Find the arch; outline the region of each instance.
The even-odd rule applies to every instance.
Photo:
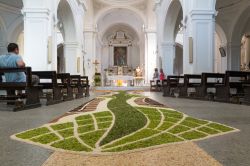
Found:
[[[82,52],[79,51],[81,51],[82,43],[82,34],[81,29],[83,24],[83,20],[81,18],[80,20],[81,13],[79,13],[80,8],[77,1],[73,0],[60,0],[57,7],[58,28],[63,36],[64,42],[63,54],[65,62],[64,65],[65,66],[64,71],[68,73],[74,74],[78,74],[83,72],[81,63],[77,67],[77,63],[82,60],[81,59]]]
[[[130,25],[125,23],[120,22],[122,23],[118,23],[112,24],[106,28],[103,32],[103,33],[100,34],[100,38],[102,42],[103,41],[105,36],[108,32],[109,31],[112,29],[118,27],[116,26],[121,26],[133,33],[134,40],[135,39],[139,41],[139,36],[138,32]]]
[[[241,39],[245,32],[244,31],[247,24],[250,20],[250,3],[248,7],[247,5],[240,15],[234,24],[233,29],[231,35],[231,42],[234,43],[240,43]]]
[[[22,33],[24,29],[24,27],[23,16],[21,16],[17,18],[16,21],[13,22],[9,27],[10,27],[8,31],[8,36],[7,38],[8,42],[16,42],[21,32]]]
[[[0,31],[1,37],[0,38],[0,42],[6,41],[7,36],[6,35],[7,30],[6,27],[4,19],[0,16]]]
[[[180,0],[172,0],[169,5],[166,11],[167,11],[167,13],[165,18],[165,22],[163,30],[163,40],[166,41],[170,42],[174,42],[176,36],[178,32],[178,24],[176,23],[181,22],[181,21],[183,17],[183,11],[182,4]]]
[[[228,50],[229,54],[228,61],[228,67],[232,70],[240,70],[241,68],[240,63],[241,65],[241,44],[242,36],[246,33],[246,29],[247,25],[250,21],[250,4],[246,4],[242,10],[241,14],[238,17],[234,22],[228,38],[229,38],[230,44],[230,46]]]
[[[6,51],[7,40],[6,42],[7,39],[6,38],[6,32],[7,32],[5,23],[1,16],[0,17],[0,54],[2,54],[6,53],[7,49]]]
[[[215,30],[220,39],[221,45],[221,46],[225,46],[227,43],[227,37],[224,30],[223,29],[217,22],[215,25]]]
[[[73,11],[74,11],[72,7],[72,3],[68,3],[73,1],[64,0],[60,0],[60,1],[57,8],[58,18],[61,22],[61,27],[59,27],[64,37],[65,42],[75,42],[77,41],[77,37],[76,22],[75,16]]]

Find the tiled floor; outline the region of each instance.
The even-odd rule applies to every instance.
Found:
[[[250,166],[250,159],[249,161],[250,154],[250,106],[239,105],[222,103],[203,101],[183,99],[169,98],[162,97],[161,93],[150,93],[145,93],[145,94],[156,100],[188,115],[198,118],[205,119],[221,123],[234,127],[240,130],[240,132],[217,137],[197,142],[200,147],[207,152],[217,160],[224,165],[229,166]]]

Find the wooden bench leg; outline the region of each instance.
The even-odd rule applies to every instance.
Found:
[[[24,102],[22,100],[18,100],[15,102],[15,106],[13,110],[14,111],[19,111],[23,110],[36,108],[41,107],[40,99],[39,94],[40,91],[39,88],[34,87],[30,87],[25,90],[26,92],[26,100],[24,105]]]
[[[164,85],[163,90],[163,96],[165,97],[170,96],[170,87],[165,87]]]
[[[230,102],[230,89],[229,89],[225,87],[218,87],[220,88],[216,88],[216,96],[215,94],[216,98],[216,101],[229,102]]]
[[[183,87],[179,87],[181,88],[178,88],[179,92],[179,97],[187,97],[187,88]]]
[[[51,105],[59,103],[63,101],[62,99],[63,97],[61,90],[62,89],[58,87],[54,87],[53,90],[53,96],[47,96],[47,101],[46,105]]]
[[[90,95],[89,90],[89,86],[87,86],[86,89],[85,93],[85,97],[89,97]]]
[[[78,91],[76,95],[76,97],[77,99],[82,98],[83,98],[84,89],[82,87],[78,87]]]
[[[195,97],[200,98],[205,98],[207,95],[207,89],[203,87],[196,87],[195,89],[196,93],[195,91]]]
[[[68,87],[67,90],[67,95],[63,97],[65,98],[62,98],[66,101],[73,100],[74,98],[73,93],[73,89],[70,87]]]

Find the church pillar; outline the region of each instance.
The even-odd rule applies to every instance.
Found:
[[[184,33],[187,33],[184,38],[184,49],[185,49],[184,54],[184,73],[190,73],[194,74],[196,73],[198,74],[204,72],[213,72],[214,70],[214,46],[215,39],[214,35],[215,27],[214,10],[199,10],[195,8],[195,9],[190,11],[190,18],[189,23],[187,23],[184,27],[186,32]],[[189,50],[188,52],[185,48]]]
[[[109,46],[109,51],[108,56],[109,54],[108,58],[109,56],[109,66],[114,66],[114,52],[113,54],[114,50],[114,47],[113,46]]]
[[[32,4],[33,0],[25,0],[25,4],[27,4],[27,6],[24,5],[23,13],[24,17],[24,62],[25,60],[27,66],[31,66],[33,71],[34,70],[48,70],[48,32],[49,20],[50,12],[49,8],[45,8],[47,4],[46,1],[39,0],[35,2],[37,3],[33,3]]]
[[[67,42],[69,43],[64,43],[64,49],[65,63],[66,61],[65,65],[65,69],[66,73],[75,74],[80,74],[81,70],[80,65],[81,67],[81,61],[82,63],[81,57],[76,56],[78,55],[78,43],[72,42]]]
[[[149,84],[150,80],[152,80],[154,71],[154,68],[156,68],[157,60],[157,55],[156,51],[157,43],[157,37],[155,32],[146,32],[145,35],[145,69],[145,83],[148,84]]]
[[[85,43],[85,48],[86,52],[85,59],[85,73],[89,78],[90,81],[93,82],[93,77],[95,73],[95,66],[93,64],[96,58],[96,33],[94,29],[93,31],[93,28],[88,27],[90,28],[85,29],[84,33]]]
[[[245,55],[245,62],[247,66],[248,70],[250,67],[249,65],[250,61],[250,36],[246,36],[245,47],[246,48]]]
[[[238,71],[240,70],[241,58],[241,44],[228,43],[227,49],[228,61],[228,70],[234,70]]]
[[[166,74],[167,75],[172,75],[174,72],[174,67],[175,51],[175,43],[171,42],[163,42],[162,45],[162,53],[163,51],[162,60],[162,66],[163,70]]]

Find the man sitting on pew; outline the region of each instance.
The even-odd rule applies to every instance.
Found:
[[[22,58],[19,54],[19,48],[17,44],[15,43],[10,43],[7,48],[8,52],[6,55],[1,55],[0,58],[0,68],[23,68],[25,67],[25,63]],[[21,72],[16,72],[18,73],[4,73],[5,77],[5,81],[8,82],[26,82],[26,77],[25,73]],[[33,75],[32,78],[32,83],[33,85],[37,85],[39,83],[39,79],[37,76]]]

